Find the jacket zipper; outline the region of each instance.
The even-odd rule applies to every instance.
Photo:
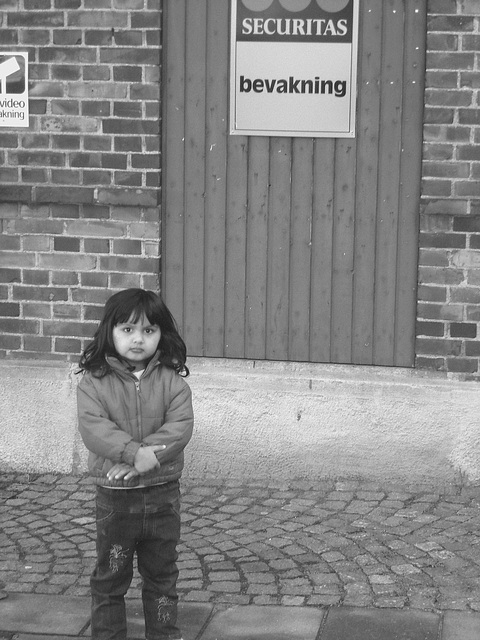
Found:
[[[138,426],[139,438],[140,442],[144,441],[143,440],[143,429],[142,418],[141,407],[140,384],[140,380],[136,379],[135,378],[134,382],[136,390],[136,402]]]

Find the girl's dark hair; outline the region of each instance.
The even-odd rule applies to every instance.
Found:
[[[160,296],[151,291],[133,288],[118,292],[110,297],[106,302],[102,319],[94,335],[93,340],[85,349],[79,361],[80,371],[90,371],[97,377],[102,377],[111,371],[105,357],[110,355],[119,358],[114,346],[113,337],[113,329],[116,325],[129,322],[136,323],[144,315],[151,324],[159,326],[161,332],[161,336],[158,348],[160,363],[173,369],[178,373],[186,377],[190,374],[186,362],[187,357],[185,343],[179,334],[175,320]]]

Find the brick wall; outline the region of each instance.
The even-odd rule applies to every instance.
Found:
[[[480,4],[478,0],[429,0],[428,7],[427,63],[424,128],[423,186],[422,190],[416,363],[418,367],[457,373],[474,378],[480,375],[480,129],[479,91],[480,87]]]
[[[0,46],[4,49],[30,52],[30,128],[0,130],[0,358],[76,359],[95,327],[105,299],[114,290],[136,285],[158,290],[159,210],[159,174],[160,38],[161,0],[0,0]],[[417,366],[480,378],[480,109],[480,37],[479,0],[429,0],[423,175],[419,264]]]
[[[31,124],[28,129],[0,129],[0,217],[3,231],[0,237],[0,358],[75,359],[95,329],[104,301],[114,290],[136,285],[158,290],[159,212],[159,141],[160,34],[161,0],[0,0],[0,44],[3,51],[29,51]]]

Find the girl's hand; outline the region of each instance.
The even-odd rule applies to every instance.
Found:
[[[154,469],[161,467],[155,454],[155,452],[165,449],[166,445],[153,445],[151,446],[140,447],[137,452],[134,459],[134,466],[136,471],[141,475],[145,474]]]
[[[139,475],[138,471],[133,467],[125,463],[116,463],[107,473],[107,479],[112,480],[129,480]]]

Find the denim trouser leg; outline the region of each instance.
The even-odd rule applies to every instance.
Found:
[[[136,550],[139,571],[143,579],[142,595],[144,606],[146,634],[147,640],[176,640],[182,637],[176,624],[177,610],[176,582],[178,574],[176,563],[177,555],[176,548],[180,533],[179,498],[178,481],[164,485],[140,489],[120,490],[97,488],[97,563],[91,578],[92,604],[92,640],[126,640],[127,634],[124,597],[130,585],[133,574],[133,558]]]

